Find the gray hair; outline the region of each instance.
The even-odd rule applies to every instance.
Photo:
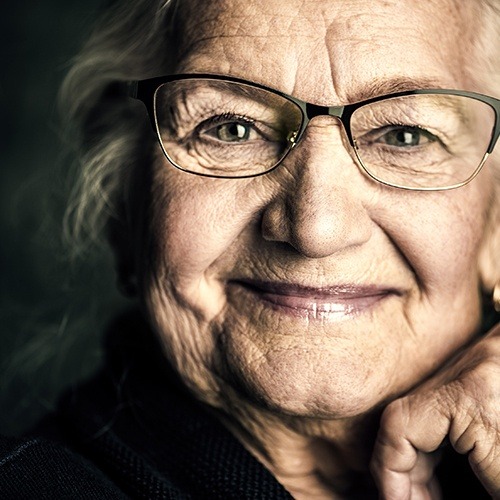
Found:
[[[60,93],[59,106],[65,131],[76,148],[77,159],[74,186],[66,212],[64,228],[66,238],[77,253],[99,242],[109,220],[123,217],[122,206],[127,195],[131,173],[139,155],[139,139],[144,136],[143,120],[136,105],[124,96],[113,96],[113,85],[158,75],[171,64],[174,54],[168,43],[173,35],[173,23],[176,0],[135,0],[116,2],[102,17],[78,56],[74,59],[73,64],[63,83]]]
[[[175,59],[175,10],[181,0],[123,0],[117,2],[105,13],[79,55],[75,58],[73,66],[64,82],[61,93],[61,108],[67,128],[71,130],[77,147],[79,160],[76,166],[77,181],[71,197],[66,217],[65,234],[77,250],[99,241],[110,221],[123,219],[131,175],[144,148],[144,120],[138,114],[138,110],[125,98],[110,98],[109,89],[116,83],[156,76],[169,68]],[[470,63],[469,73],[475,85],[484,91],[497,96],[500,92],[500,66],[499,62],[500,16],[499,0],[477,0],[473,6],[479,31],[474,31],[470,54],[466,55]],[[481,256],[482,280],[488,289],[500,278],[500,263],[495,261],[500,252],[500,234],[496,234]],[[498,151],[489,163],[495,165],[497,183],[491,232],[500,226],[500,164]],[[456,10],[463,9],[463,1],[456,1]]]

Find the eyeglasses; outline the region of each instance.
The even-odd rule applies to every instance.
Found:
[[[343,106],[321,106],[309,103],[273,89],[240,79],[215,75],[193,74],[154,78],[137,82],[132,87],[131,96],[144,101],[164,154],[174,166],[184,171],[203,176],[226,178],[244,178],[262,175],[275,169],[300,142],[309,123],[314,117],[328,115],[341,121],[350,145],[362,169],[374,180],[396,188],[430,191],[456,188],[467,184],[478,174],[500,135],[500,100],[472,92],[439,89],[406,91],[382,96]]]

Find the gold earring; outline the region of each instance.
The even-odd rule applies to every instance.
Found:
[[[500,281],[498,281],[495,286],[493,290],[493,304],[495,311],[500,312]]]

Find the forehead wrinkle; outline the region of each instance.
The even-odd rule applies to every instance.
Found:
[[[226,8],[216,9],[212,7],[202,8],[193,15],[185,11],[180,20],[183,30],[191,35],[194,34],[199,41],[205,38],[196,34],[201,33],[210,33],[212,38],[236,37],[265,38],[289,37],[292,32],[306,38],[317,38],[318,26],[308,21],[307,16],[302,16],[300,12],[286,14],[274,12],[264,12],[251,9],[241,12],[235,9],[230,11]],[[244,5],[251,5],[250,1]]]
[[[442,27],[437,20],[435,36],[428,37],[430,33],[426,24],[417,20],[411,25],[411,32],[405,27],[387,26],[387,19],[380,11],[369,17],[366,12],[356,16],[352,16],[345,25],[332,23],[328,30],[327,38],[336,42],[328,44],[329,50],[330,66],[336,69],[332,74],[334,93],[340,100],[339,104],[345,104],[362,100],[379,95],[408,90],[432,88],[463,88],[467,79],[465,63],[456,63],[461,59],[463,39],[459,28],[445,29],[438,32],[438,28]],[[427,56],[435,61],[428,71],[427,78],[414,77],[410,74],[390,74],[393,69],[390,63],[381,67],[364,63],[367,61],[375,61],[372,54],[394,47],[395,39],[400,40],[400,52],[395,54],[401,62],[407,59],[410,64],[405,64],[407,68],[412,68],[411,60],[413,51],[420,46],[428,47]],[[367,22],[371,26],[381,24],[377,39],[368,39],[363,36],[363,27]],[[435,50],[438,39],[442,47],[452,49],[453,53],[443,49]],[[378,78],[376,74],[385,72],[389,77],[382,79]],[[337,51],[344,54],[344,58],[334,60]],[[346,76],[357,82],[353,86],[350,81],[346,81]],[[350,53],[356,53],[356,59],[350,59]],[[338,50],[343,44],[346,50]],[[417,74],[420,67],[416,64]],[[355,45],[358,50],[351,50]],[[365,79],[366,83],[359,82]],[[360,54],[364,55],[360,60]]]
[[[276,12],[275,6],[272,1],[257,4],[250,1],[226,0],[217,0],[210,2],[195,0],[182,2],[178,22],[181,35],[178,50],[178,59],[182,59],[197,51],[208,51],[208,46],[211,41],[228,39],[250,41],[260,48],[266,45],[281,45],[284,52],[288,49],[289,44],[294,42],[290,38],[291,33],[303,40],[312,40],[322,36],[317,23],[317,15],[312,16],[311,1],[292,2],[295,6],[285,12]],[[325,27],[323,35],[326,34],[326,22]]]
[[[459,35],[465,21],[455,1],[429,0],[431,7],[439,6],[439,15],[434,16],[430,22],[436,24],[436,34],[447,15],[450,19],[436,37],[429,37],[426,22],[418,17],[425,14],[426,9],[404,0],[387,0],[375,8],[370,3],[364,12],[354,15],[352,7],[360,3],[356,0],[339,2],[311,1],[291,1],[287,15],[276,11],[276,1],[260,2],[229,0],[194,0],[185,2],[183,21],[184,29],[179,52],[181,67],[192,71],[199,67],[209,73],[215,64],[215,72],[253,79],[257,82],[272,86],[271,80],[280,90],[319,104],[346,104],[378,95],[416,88],[445,87],[458,88],[465,81],[464,64],[456,64],[461,51],[457,50],[457,44],[465,42]],[[426,44],[429,56],[435,59],[434,72],[443,67],[449,68],[447,81],[442,80],[433,85],[422,85],[415,82],[405,87],[398,80],[400,75],[390,75],[386,83],[368,92],[359,85],[363,82],[372,80],[388,69],[364,64],[372,59],[370,54],[379,47],[383,50],[395,44],[393,35],[399,31],[397,37],[401,42],[401,52],[407,51],[409,60],[415,46]],[[395,5],[415,15],[415,22],[407,25],[406,29],[390,25],[386,11]],[[377,37],[369,40],[364,34],[363,26],[378,27]],[[272,57],[267,57],[268,51],[280,58],[269,74]],[[436,43],[442,44],[443,39],[451,49],[437,50]],[[353,47],[357,46],[357,59],[348,60]],[[263,54],[245,62],[245,53]],[[320,73],[314,69],[319,65],[324,65]],[[305,83],[314,74],[314,82]],[[248,44],[248,50],[242,49],[242,44]],[[455,17],[460,17],[460,22],[454,23]],[[455,50],[449,58],[448,50]],[[308,87],[307,95],[302,90]],[[367,56],[358,57],[364,52]],[[268,73],[272,78],[268,82]]]

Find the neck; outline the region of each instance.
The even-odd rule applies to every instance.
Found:
[[[374,487],[368,469],[368,465],[375,437],[379,417],[376,413],[344,419],[332,420],[292,417],[275,414],[246,403],[236,404],[233,398],[230,406],[222,415],[222,419],[232,432],[259,461],[263,463],[288,491],[297,499],[334,499],[353,498]]]

